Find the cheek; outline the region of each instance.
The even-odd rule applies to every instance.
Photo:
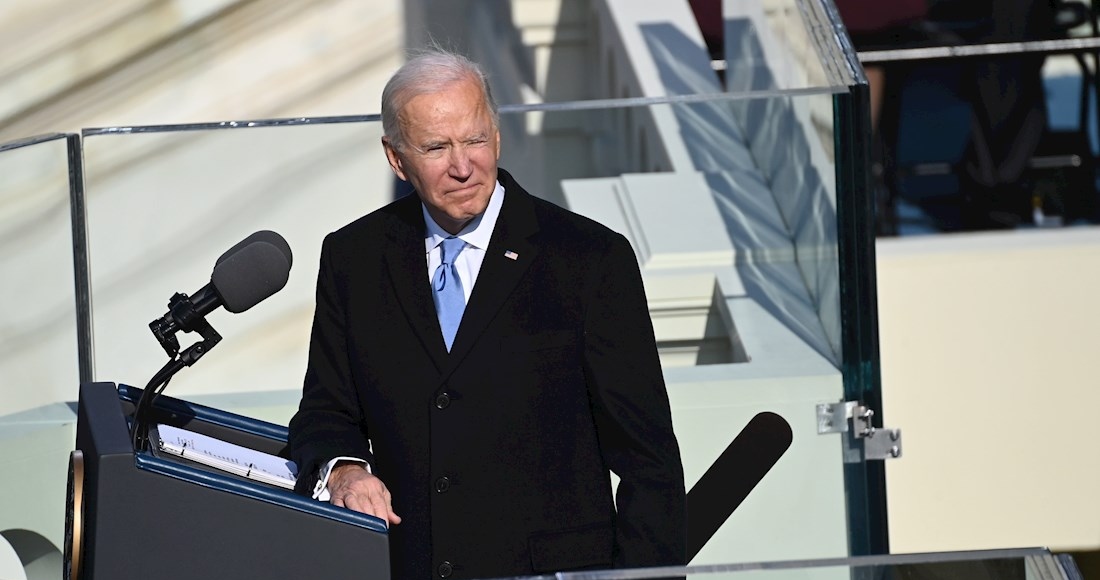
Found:
[[[406,165],[406,173],[412,175],[415,180],[423,187],[433,189],[441,180],[441,172],[427,164],[419,164],[415,165]]]
[[[496,150],[491,147],[487,147],[487,148],[480,150],[474,155],[471,158],[475,165],[484,169],[491,169],[496,167],[497,157]]]

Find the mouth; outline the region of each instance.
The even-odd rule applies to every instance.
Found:
[[[480,184],[473,184],[452,190],[446,193],[449,196],[464,196],[474,194],[480,186]]]

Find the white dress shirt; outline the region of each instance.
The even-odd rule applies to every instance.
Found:
[[[505,192],[501,184],[497,182],[491,196],[486,210],[463,228],[456,237],[462,239],[466,244],[455,260],[454,264],[462,284],[465,300],[468,303],[478,276],[502,206]],[[435,222],[422,204],[421,207],[426,225],[425,240],[427,283],[430,287],[435,271],[441,263],[440,255],[442,242],[451,235]],[[320,469],[318,481],[313,491],[313,498],[322,501],[330,501],[330,494],[326,484],[332,469],[338,462],[345,461],[360,462],[369,473],[371,467],[367,461],[352,457],[339,457],[331,460]]]
[[[497,182],[486,209],[482,214],[476,217],[455,236],[467,243],[454,261],[463,288],[465,300],[468,303],[503,203],[504,188]],[[427,277],[429,286],[441,261],[440,253],[443,240],[451,236],[430,217],[426,209],[422,204],[422,210],[426,224],[425,249],[427,256]]]

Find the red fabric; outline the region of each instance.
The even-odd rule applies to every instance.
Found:
[[[689,3],[708,47],[713,50],[721,47],[723,34],[722,0],[690,0]]]
[[[858,33],[879,31],[917,20],[924,17],[927,12],[927,0],[834,0],[844,23],[850,32]]]

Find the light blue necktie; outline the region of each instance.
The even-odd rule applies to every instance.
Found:
[[[448,352],[450,351],[455,335],[460,324],[465,306],[465,299],[461,281],[454,263],[459,254],[465,246],[465,242],[461,239],[456,237],[448,237],[442,241],[440,254],[441,262],[433,277],[433,294],[439,322]]]

